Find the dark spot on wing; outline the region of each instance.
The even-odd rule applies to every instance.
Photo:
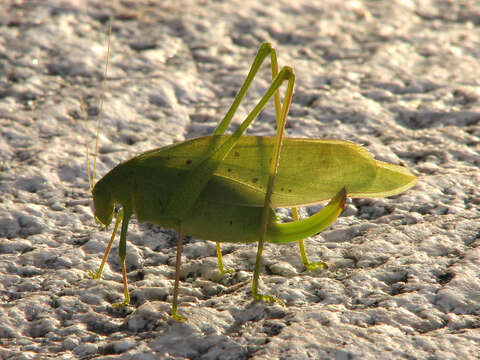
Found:
[[[235,151],[234,155],[235,157],[239,157],[240,155],[238,151]]]
[[[229,168],[228,167],[227,172],[231,172],[231,169]]]
[[[186,159],[186,164],[189,165],[193,162],[191,161],[193,160],[189,159],[187,161]]]
[[[253,178],[252,181],[254,183],[258,182],[258,178]]]
[[[231,220],[229,221],[230,225],[233,225],[233,221]]]
[[[292,191],[292,189],[288,189],[288,192],[291,193]]]

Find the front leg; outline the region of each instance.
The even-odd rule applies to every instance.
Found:
[[[124,214],[122,224],[120,241],[119,246],[119,255],[122,268],[122,274],[124,290],[124,302],[116,303],[112,306],[119,307],[128,306],[130,302],[130,298],[129,294],[126,269],[126,238],[128,230],[128,224],[132,214],[130,210],[124,210]]]
[[[115,237],[118,230],[119,225],[123,218],[123,209],[120,209],[120,210],[117,215],[116,221],[114,227],[110,240],[108,244],[101,263],[97,272],[95,273],[91,270],[88,271],[88,275],[93,279],[100,279],[101,277],[102,272],[110,251]]]

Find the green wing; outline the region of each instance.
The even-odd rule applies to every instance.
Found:
[[[350,142],[333,140],[318,140],[287,138],[283,142],[280,159],[280,163],[276,177],[272,200],[272,207],[291,207],[318,203],[330,199],[344,187],[348,194],[360,187],[365,188],[375,177],[375,163],[370,154],[363,148]],[[207,187],[202,194],[202,199],[220,202],[227,202],[241,205],[258,206],[263,206],[268,176],[268,168],[273,147],[274,139],[263,137],[246,137],[229,154],[224,160]]]
[[[272,198],[272,207],[292,207],[319,203],[331,198],[344,187],[349,197],[378,197],[394,195],[404,191],[415,184],[416,179],[406,168],[374,160],[368,151],[359,145],[347,141],[335,140],[320,140],[285,138],[283,143],[280,162]],[[256,207],[263,207],[266,186],[268,178],[268,168],[273,147],[274,139],[269,137],[243,136],[223,161],[200,196],[199,200],[226,204]],[[153,178],[162,183],[162,188],[175,187],[190,170],[208,156],[226,140],[229,136],[214,135],[191,140],[171,146],[146,152],[133,159],[137,165],[147,169]]]

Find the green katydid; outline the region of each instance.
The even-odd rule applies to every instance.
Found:
[[[258,283],[264,242],[278,243],[299,242],[301,258],[307,269],[326,268],[326,263],[312,263],[307,260],[303,243],[304,239],[321,231],[333,223],[343,210],[346,197],[383,197],[399,194],[416,184],[416,177],[403,167],[375,160],[362,146],[346,141],[291,138],[284,138],[284,128],[292,97],[295,77],[292,69],[287,66],[278,71],[276,52],[269,43],[263,43],[260,48],[245,81],[226,115],[212,135],[193,139],[143,153],[118,165],[92,186],[95,179],[95,167],[89,179],[94,202],[96,220],[106,227],[112,222],[115,204],[121,205],[112,235],[98,272],[93,277],[100,277],[118,227],[122,222],[119,249],[124,287],[124,301],[118,305],[128,305],[129,299],[125,262],[127,229],[131,216],[135,215],[140,222],[147,222],[176,230],[178,234],[175,283],[173,292],[172,317],[180,322],[186,320],[177,311],[183,234],[217,242],[218,267],[224,273],[220,247],[220,242],[247,243],[258,242],[256,261],[252,284],[253,299],[284,304],[272,296],[258,293]],[[261,65],[268,55],[271,60],[272,82],[262,98],[233,134],[223,135]],[[276,137],[243,136],[244,132],[273,96],[277,122]],[[319,203],[331,199],[324,208],[309,218],[299,220],[296,207]],[[278,223],[272,208],[291,207],[295,220],[288,223]],[[283,105],[280,100],[279,88],[287,81]]]

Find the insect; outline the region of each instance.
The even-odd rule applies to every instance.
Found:
[[[139,222],[147,222],[178,231],[178,240],[171,316],[178,321],[186,320],[178,311],[178,302],[182,244],[184,234],[217,242],[218,267],[221,273],[230,272],[223,267],[220,242],[247,243],[258,243],[252,286],[253,299],[284,304],[275,297],[259,293],[258,286],[264,242],[277,243],[299,242],[301,258],[307,269],[326,268],[326,263],[309,263],[304,248],[303,239],[318,233],[333,223],[343,210],[347,197],[383,197],[399,194],[416,184],[416,177],[403,167],[375,160],[363,147],[348,141],[290,138],[284,138],[285,123],[292,97],[295,78],[293,70],[286,65],[278,72],[276,50],[267,42],[260,47],[248,74],[231,107],[212,135],[193,139],[143,153],[116,166],[93,186],[95,167],[89,178],[97,221],[106,227],[112,222],[115,205],[120,205],[112,235],[98,271],[91,276],[99,279],[117,231],[121,223],[119,250],[124,288],[124,302],[115,305],[128,305],[130,300],[125,265],[127,232],[130,218],[134,214]],[[272,82],[258,103],[232,135],[223,135],[256,74],[267,56],[271,61]],[[276,137],[244,136],[244,132],[272,97],[274,101],[277,126]],[[296,207],[320,203],[330,199],[329,203],[317,213],[305,219],[298,219]],[[272,209],[279,207],[293,208],[294,222],[279,223]],[[283,103],[280,99],[280,86],[287,82]]]

